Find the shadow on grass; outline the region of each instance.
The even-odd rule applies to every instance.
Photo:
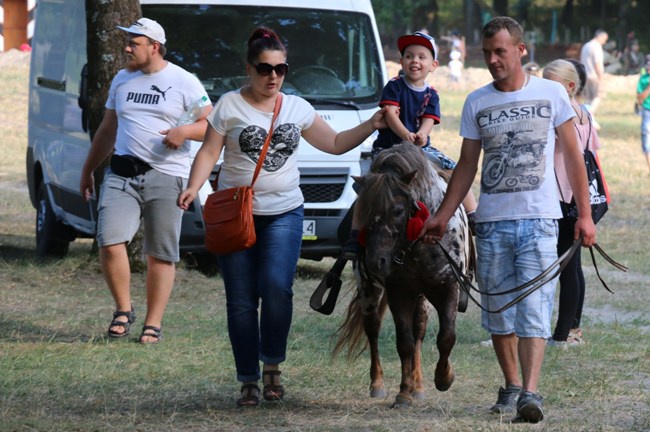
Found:
[[[187,253],[182,255],[182,264],[191,270],[196,270],[208,277],[216,277],[219,273],[219,266],[217,256],[208,252],[200,252],[196,253]]]
[[[98,337],[95,335],[88,335],[80,334],[77,331],[69,333],[53,330],[47,327],[39,326],[28,321],[24,321],[13,319],[6,319],[0,316],[0,341],[21,343],[32,342],[52,342],[65,343],[88,342],[98,343],[106,341],[104,337]]]
[[[36,255],[33,247],[21,246],[15,245],[18,243],[27,243],[27,241],[16,241],[14,236],[8,242],[6,236],[0,236],[0,260],[15,263],[25,263],[32,264],[39,261]]]

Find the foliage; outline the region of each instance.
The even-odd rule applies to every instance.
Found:
[[[650,28],[647,23],[647,18],[650,14],[650,2],[638,0],[511,0],[507,2],[508,15],[518,20],[527,31],[536,31],[538,43],[552,45],[567,45],[586,42],[597,28],[603,28],[608,31],[621,52],[625,46],[627,34],[632,30],[639,39],[643,52],[650,52]],[[399,35],[415,31],[425,26],[436,37],[441,37],[456,29],[466,36],[469,45],[479,44],[478,36],[482,26],[487,19],[495,14],[494,7],[496,0],[446,0],[442,1],[428,0],[372,0],[373,5],[382,39],[386,45],[393,47]]]

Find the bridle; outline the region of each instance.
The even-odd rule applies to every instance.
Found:
[[[464,275],[461,269],[441,243],[436,240],[437,245],[441,248],[450,265],[455,278],[471,300],[481,309],[489,313],[500,313],[508,309],[523,300],[537,290],[560,274],[579,247],[581,248],[582,236],[576,240],[568,250],[546,269],[535,278],[517,287],[501,292],[488,292],[482,291],[471,283],[471,279]],[[494,296],[511,294],[516,292],[523,291],[519,296],[497,310],[489,310],[485,308],[471,295],[471,290],[481,295]],[[593,250],[594,248],[605,260],[618,269],[627,273],[628,268],[609,257],[601,247],[596,243],[589,247],[592,261],[598,277],[604,288],[608,291],[613,294],[599,273]]]
[[[547,268],[534,278],[523,284],[508,290],[500,292],[490,292],[482,291],[472,283],[472,277],[465,274],[458,264],[446,249],[440,241],[436,240],[436,244],[440,247],[451,268],[453,274],[462,289],[479,308],[489,313],[500,313],[512,307],[558,276],[562,272],[581,245],[582,236],[573,242],[571,247]],[[405,257],[422,238],[419,237],[413,240],[407,240],[406,235],[409,218],[407,218],[401,230],[402,234],[398,243],[397,251],[393,253],[393,262],[398,265],[403,265]],[[487,296],[499,296],[522,292],[516,298],[500,308],[495,310],[490,310],[482,306],[472,295],[471,291]],[[612,259],[596,242],[589,249],[595,271],[602,285],[608,292],[613,293],[599,273],[594,253],[594,249],[609,263],[621,271],[627,272],[628,268]],[[413,206],[409,217],[413,217]]]

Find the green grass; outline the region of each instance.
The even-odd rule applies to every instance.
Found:
[[[283,403],[242,410],[235,407],[238,388],[226,327],[223,282],[219,276],[207,276],[184,262],[178,270],[176,285],[164,320],[164,341],[155,347],[135,344],[145,310],[144,274],[133,274],[133,300],[139,317],[128,340],[109,341],[106,332],[113,306],[89,240],[74,242],[66,259],[42,262],[34,257],[34,211],[28,200],[23,170],[26,141],[26,68],[1,68],[0,115],[14,132],[3,136],[3,154],[0,166],[0,431],[241,431],[492,431],[515,430],[571,431],[649,431],[650,366],[648,360],[650,256],[646,247],[649,201],[647,168],[641,157],[638,135],[639,119],[631,114],[631,87],[623,93],[610,92],[599,113],[604,149],[600,152],[615,203],[599,226],[599,243],[616,259],[630,266],[630,273],[621,273],[599,259],[600,272],[616,294],[607,293],[599,284],[585,250],[583,254],[588,287],[584,318],[585,346],[567,351],[548,350],[540,386],[548,416],[541,425],[510,425],[486,412],[502,382],[493,351],[478,345],[488,335],[480,328],[478,308],[473,305],[458,318],[458,341],[452,355],[457,380],[447,393],[436,392],[432,380],[436,357],[431,338],[437,327],[435,318],[430,321],[424,356],[424,373],[429,395],[410,409],[396,410],[389,408],[399,386],[399,366],[392,319],[386,318],[380,342],[389,397],[376,401],[368,399],[369,367],[367,352],[351,363],[330,357],[334,335],[352,293],[343,293],[332,316],[319,315],[308,308],[309,297],[333,261],[301,261],[295,285],[294,321],[289,340],[288,359],[282,366],[287,395]],[[456,130],[463,92],[444,92],[446,124],[433,134],[438,146],[455,158],[461,142]],[[351,283],[349,268],[343,278]]]

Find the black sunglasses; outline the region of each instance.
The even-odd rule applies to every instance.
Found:
[[[260,63],[253,66],[256,70],[259,75],[264,76],[269,76],[274,70],[278,76],[285,76],[288,72],[290,66],[286,63],[281,63],[274,66],[268,63]]]

